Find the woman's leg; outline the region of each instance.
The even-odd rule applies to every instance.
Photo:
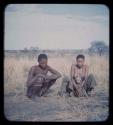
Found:
[[[43,85],[40,92],[40,96],[42,96],[46,94],[49,89],[56,81],[56,78],[55,80],[51,80],[50,82],[43,83]]]
[[[69,95],[72,90],[71,89],[70,87],[69,89],[70,80],[68,76],[64,76],[62,80],[61,88],[59,93],[62,97],[64,94],[68,94]]]
[[[86,90],[87,94],[91,92],[94,88],[96,85],[96,81],[93,75],[94,74],[90,74],[87,78],[84,84],[84,89]]]

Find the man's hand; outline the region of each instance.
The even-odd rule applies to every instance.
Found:
[[[45,75],[43,74],[38,74],[32,78],[30,82],[29,80],[29,84],[27,84],[27,88],[28,87],[32,85],[41,85],[45,79]]]
[[[45,82],[49,82],[51,79],[48,78],[51,76],[46,75],[45,78]]]
[[[45,78],[46,76],[46,75],[39,73],[41,74],[37,74],[36,77],[40,77]]]

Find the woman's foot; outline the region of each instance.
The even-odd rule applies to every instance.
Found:
[[[92,90],[88,92],[88,96],[93,97],[95,96],[95,93],[93,88]]]

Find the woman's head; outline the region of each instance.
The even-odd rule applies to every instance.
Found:
[[[80,67],[82,67],[84,63],[85,59],[85,56],[83,55],[77,55],[76,60],[77,65]]]

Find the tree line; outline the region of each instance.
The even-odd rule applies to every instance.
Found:
[[[92,41],[89,48],[87,50],[88,54],[98,54],[100,56],[104,55],[105,53],[109,53],[109,46],[107,45],[106,44],[104,41]],[[72,53],[76,52],[78,50],[59,50],[61,49],[57,50],[47,50],[49,49],[45,50],[40,50],[39,47],[32,47],[28,48],[24,48],[23,52],[29,52],[27,51],[37,52],[41,52],[39,51],[47,53],[46,52],[48,53],[49,52],[54,52],[58,51],[62,53],[66,53],[64,52],[68,51]],[[81,51],[82,53],[82,50]]]

